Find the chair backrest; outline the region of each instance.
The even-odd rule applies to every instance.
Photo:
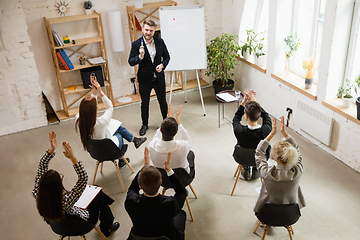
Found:
[[[259,220],[263,223],[269,226],[288,226],[292,225],[297,222],[301,215],[300,211],[299,206],[297,203],[285,204],[279,204],[265,203],[264,205],[256,215]]]
[[[243,166],[256,166],[255,159],[255,148],[244,148],[238,145],[236,145],[234,149],[233,156],[235,161]]]
[[[184,185],[184,186],[188,186],[194,180],[190,176],[185,169],[181,168],[175,168],[177,169],[173,169],[173,170],[177,175]],[[173,187],[169,179],[165,170],[161,168],[158,168],[162,176],[162,186],[168,189],[169,188],[173,188]]]
[[[81,236],[86,234],[92,230],[95,226],[80,217],[76,215],[70,214],[66,214],[64,218],[58,221],[59,220],[47,220],[47,221],[54,232],[59,235],[64,236]]]
[[[104,139],[99,140],[89,139],[88,142],[88,152],[90,153],[91,157],[101,162],[104,161],[115,160],[121,158],[125,153],[127,149],[128,145],[126,144],[123,145],[121,151],[111,139],[106,138]]]
[[[129,238],[127,239],[130,240],[168,240],[170,239],[165,236],[149,237],[143,237],[137,236],[132,233],[131,233]]]

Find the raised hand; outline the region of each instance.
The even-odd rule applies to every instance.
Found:
[[[90,86],[93,90],[93,94],[96,95],[98,94],[96,93],[99,93],[101,97],[105,95],[104,94],[99,83],[98,82],[96,76],[90,76],[91,85]]]
[[[48,152],[49,154],[53,154],[54,153],[56,148],[57,148],[57,142],[56,135],[55,131],[53,131],[49,132],[50,150],[49,148]]]
[[[145,147],[144,152],[144,166],[149,165],[150,165],[150,160],[149,151],[147,147]]]
[[[180,122],[180,118],[183,105],[181,105],[178,112],[176,113],[176,117],[175,118],[179,126],[181,123]]]
[[[275,116],[272,120],[272,129],[270,133],[268,135],[265,140],[269,142],[270,142],[271,139],[275,136],[277,131],[276,123],[276,119]]]
[[[167,172],[171,171],[171,152],[168,152],[167,157],[167,159],[164,163],[164,170]]]
[[[170,103],[169,102],[168,107],[167,117],[172,117],[172,104]]]
[[[281,125],[280,130],[283,135],[285,138],[288,137],[288,133],[286,131],[284,117],[283,115],[281,118]]]
[[[71,147],[69,143],[63,142],[63,144],[62,144],[64,149],[63,153],[65,157],[69,158],[73,163],[74,164],[76,164],[78,161],[75,156]]]
[[[140,58],[143,59],[144,57],[145,52],[144,47],[145,46],[140,46],[139,50]]]

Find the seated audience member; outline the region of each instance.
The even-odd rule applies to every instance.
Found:
[[[81,101],[79,109],[79,113],[76,117],[76,130],[79,129],[82,144],[85,150],[87,150],[87,139],[100,139],[109,138],[121,149],[123,145],[123,137],[129,142],[133,142],[136,148],[139,148],[141,144],[145,142],[148,139],[146,137],[142,138],[138,138],[129,132],[126,128],[121,125],[115,132],[112,137],[108,129],[108,126],[113,114],[113,106],[111,101],[103,92],[99,83],[97,82],[96,77],[90,76],[91,85],[93,91],[91,96],[87,96]],[[97,95],[99,94],[105,106],[106,110],[101,116],[97,117],[97,112],[98,108],[97,101]],[[121,159],[119,159],[119,163],[120,167],[124,166],[125,162]]]
[[[183,184],[171,168],[171,153],[167,153],[167,159],[164,163],[163,167],[167,173],[168,177],[174,188],[175,192],[175,196],[166,196],[158,193],[162,180],[161,174],[156,167],[150,165],[150,161],[149,150],[145,146],[144,157],[144,166],[138,173],[133,180],[128,190],[125,202],[125,208],[131,218],[133,226],[130,232],[138,236],[145,237],[167,236],[170,240],[179,240],[185,238],[185,228],[186,214],[182,209],[187,193]],[[140,189],[143,189],[143,194],[139,194]]]
[[[157,129],[156,133],[154,137],[148,146],[150,154],[150,157],[155,167],[159,168],[163,168],[163,162],[166,160],[168,151],[172,154],[171,168],[184,168],[190,175],[190,169],[194,164],[194,153],[190,151],[191,145],[191,141],[190,137],[188,133],[180,122],[180,118],[182,106],[180,106],[179,110],[176,114],[175,118],[172,117],[172,107],[171,103],[169,103],[167,119],[166,117],[161,124],[161,128]],[[175,135],[179,136],[179,140],[175,140]]]
[[[244,97],[232,121],[234,133],[237,139],[237,145],[238,145],[244,148],[256,148],[259,142],[263,139],[270,133],[271,129],[271,119],[266,111],[261,107],[259,103],[255,101],[255,97],[256,93],[251,90],[245,90],[244,93]],[[241,173],[241,174],[246,181],[250,180],[257,179],[259,176],[257,168],[253,167],[250,173],[250,167],[243,167]],[[242,125],[241,121],[243,114],[248,125]],[[262,118],[262,126],[257,122],[260,117]]]
[[[80,197],[86,186],[88,178],[87,174],[81,162],[77,160],[69,143],[63,142],[64,154],[72,163],[75,171],[78,176],[78,180],[74,186],[70,191],[65,190],[63,183],[63,175],[52,169],[48,170],[48,166],[51,159],[55,156],[55,152],[57,145],[56,135],[53,130],[49,135],[50,145],[50,149],[47,150],[41,159],[38,168],[35,180],[35,185],[31,195],[36,199],[36,204],[39,214],[46,220],[59,220],[66,216],[64,214],[75,214],[92,224],[95,224],[99,218],[100,220],[100,228],[103,234],[108,237],[112,231],[114,231],[118,229],[120,225],[118,222],[113,223],[114,217],[109,206],[114,200],[101,191],[93,200],[85,210],[74,206],[74,205]]]
[[[281,117],[281,132],[285,140],[275,143],[271,150],[271,158],[276,161],[277,165],[273,166],[269,166],[265,155],[267,147],[269,146],[270,141],[276,133],[276,118],[273,119],[272,130],[268,136],[264,140],[260,141],[255,154],[256,163],[260,176],[263,180],[260,193],[254,209],[255,212],[259,212],[262,206],[267,202],[278,204],[298,203],[300,208],[304,207],[306,204],[299,184],[300,178],[303,172],[302,156],[301,155],[297,144],[295,141],[285,130],[284,117]]]

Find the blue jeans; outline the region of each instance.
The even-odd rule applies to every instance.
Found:
[[[124,127],[120,126],[113,135],[117,137],[119,142],[119,149],[122,149],[123,143],[123,138],[125,138],[128,142],[132,142],[134,138],[133,134],[132,134]]]

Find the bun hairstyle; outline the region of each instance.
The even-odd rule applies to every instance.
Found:
[[[299,154],[297,150],[293,145],[288,142],[284,141],[279,141],[281,142],[278,142],[272,147],[271,152],[272,157],[279,162],[280,162],[283,167],[291,169],[290,168],[292,167],[298,162]]]

